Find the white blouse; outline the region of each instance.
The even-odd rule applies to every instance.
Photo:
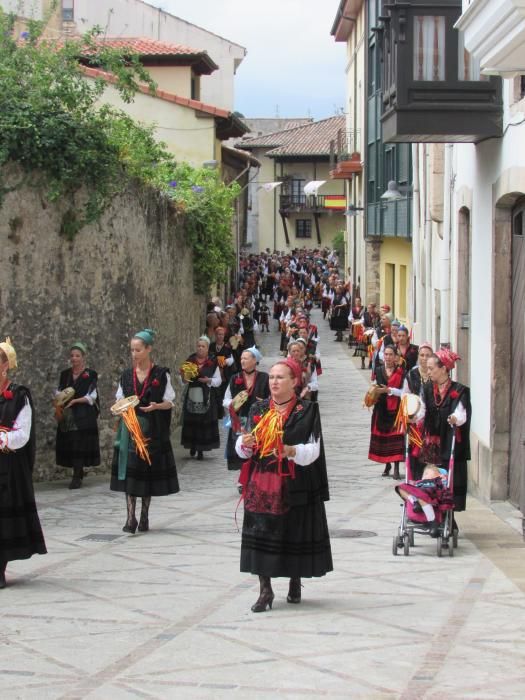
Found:
[[[0,431],[0,449],[18,450],[25,446],[29,440],[32,422],[32,410],[27,397],[24,406],[16,417],[12,430],[6,433]]]
[[[169,401],[173,406],[176,394],[171,382],[171,378],[169,373],[166,373],[167,382],[162,401]],[[125,397],[123,391],[120,381],[119,383],[115,397],[117,401]]]
[[[296,450],[296,454],[292,461],[301,466],[308,466],[318,459],[320,452],[320,439],[316,440],[312,435],[308,443],[294,445]],[[252,448],[244,446],[242,443],[242,434],[237,439],[235,447],[237,453],[240,458],[247,459],[251,456],[253,452]]]

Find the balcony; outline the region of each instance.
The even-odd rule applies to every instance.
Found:
[[[465,50],[461,35],[453,27],[461,12],[461,2],[457,0],[392,0],[385,7],[385,16],[381,17],[378,35],[383,61],[382,91],[383,99],[381,118],[384,142],[459,142],[477,143],[485,138],[502,136],[502,111],[501,80],[497,77],[488,79],[480,75],[478,62]]]
[[[302,195],[299,194],[289,195],[284,194],[279,196],[279,210],[281,214],[286,216],[295,213],[307,213],[320,214],[334,211],[342,213],[346,208],[346,197],[343,195]]]
[[[360,152],[360,135],[359,131],[347,130],[339,130],[337,139],[331,142],[330,155],[330,179],[351,179],[362,172],[363,168]]]
[[[525,0],[473,0],[454,26],[463,34],[465,48],[478,60],[483,73],[508,77],[525,72]]]
[[[412,197],[408,196],[407,198],[390,202],[385,202],[369,203],[367,207],[366,228],[366,236],[371,239],[394,238],[402,238],[406,240],[411,240],[412,236]]]

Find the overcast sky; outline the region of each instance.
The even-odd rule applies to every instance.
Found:
[[[248,53],[238,70],[235,83],[236,109],[248,117],[269,117],[273,116],[290,117],[312,116],[316,119],[332,116],[343,108],[345,103],[345,57],[344,44],[336,43],[330,33],[340,0],[145,0],[151,4],[223,36],[245,47]]]

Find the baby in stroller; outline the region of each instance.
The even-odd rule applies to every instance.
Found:
[[[397,492],[402,499],[407,502],[407,515],[410,520],[416,523],[421,527],[426,527],[431,537],[438,538],[440,533],[439,528],[442,521],[444,512],[453,508],[453,497],[448,488],[448,474],[446,470],[433,465],[426,465],[420,480],[401,484],[395,487]]]

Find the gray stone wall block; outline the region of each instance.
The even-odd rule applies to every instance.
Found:
[[[98,371],[100,379],[102,471],[107,471],[110,465],[115,423],[109,413],[120,373],[130,363],[129,341],[133,333],[147,325],[158,332],[154,353],[155,362],[171,368],[173,383],[178,395],[173,425],[178,422],[182,389],[178,379],[178,368],[194,347],[204,325],[204,299],[193,291],[192,251],[184,240],[184,218],[158,193],[130,184],[125,192],[117,197],[99,221],[82,229],[71,242],[59,235],[63,213],[72,206],[77,206],[81,199],[49,203],[43,191],[25,186],[5,195],[0,210],[0,282],[1,334],[11,336],[19,357],[19,368],[13,379],[30,387],[35,401],[38,450],[35,471],[35,479],[50,479],[65,476],[54,464],[55,423],[53,416],[52,399],[60,371],[68,366],[68,349],[74,340],[83,340],[89,349],[88,365]],[[12,168],[1,177],[4,186],[20,175]]]

